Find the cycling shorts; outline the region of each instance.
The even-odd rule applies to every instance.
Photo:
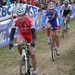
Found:
[[[57,21],[54,21],[50,20],[46,23],[49,23],[51,26],[52,28],[53,26],[53,30],[58,30],[59,29],[57,23]]]
[[[33,42],[32,41],[32,34],[24,34],[20,32],[19,31],[18,37],[19,37],[23,38],[24,42],[27,41],[29,43]]]

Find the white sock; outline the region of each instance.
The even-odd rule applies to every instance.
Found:
[[[46,38],[50,39],[50,35],[49,37]]]
[[[59,47],[57,47],[57,50],[59,50]]]
[[[33,70],[33,74],[36,74],[37,72]]]

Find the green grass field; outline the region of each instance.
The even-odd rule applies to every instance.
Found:
[[[19,64],[18,63],[18,61],[17,61],[19,57],[19,55],[18,51],[16,47],[14,47],[14,52],[10,52],[8,46],[8,45],[1,48],[0,49],[0,72],[1,70],[6,68],[7,69],[11,66]],[[37,49],[36,54],[38,57],[36,58],[41,58],[38,56],[42,54],[40,53],[47,53],[47,51],[49,48],[49,47],[46,42],[47,38],[46,39],[46,34],[43,34],[41,30],[40,32],[37,32]],[[71,64],[73,68],[69,71],[69,75],[75,75],[75,62],[74,64],[75,60],[75,47],[73,47],[72,50],[68,51],[70,52],[66,52],[68,53],[64,55],[66,56],[62,55],[62,59],[64,59],[61,61],[68,60],[72,61],[72,63]],[[75,25],[75,20],[71,21],[71,29],[75,27],[74,23]],[[62,39],[61,37],[60,42]]]

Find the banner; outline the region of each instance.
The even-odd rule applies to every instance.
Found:
[[[17,14],[16,13],[16,9],[19,7],[24,7],[26,9],[26,13],[28,13],[29,12],[31,17],[31,15],[36,15],[38,13],[39,9],[38,7],[26,4],[18,3],[16,4],[12,4],[9,6],[3,6],[3,8],[0,8],[0,22],[10,18],[12,17],[12,11],[15,13],[13,15]],[[30,10],[29,11],[29,9],[30,9]]]
[[[9,42],[9,35],[11,30],[12,22],[14,22],[10,19],[11,20],[3,21],[3,23],[0,23],[0,48],[8,44]],[[15,33],[14,39],[16,39],[18,31],[17,29]]]

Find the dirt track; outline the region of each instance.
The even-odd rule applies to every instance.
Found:
[[[44,52],[39,55],[39,57],[37,57],[37,67],[38,75],[70,75],[68,73],[71,68],[71,64],[70,66],[71,62],[72,61],[67,60],[69,61],[63,60],[62,55],[65,55],[63,54],[67,53],[67,51],[71,49],[75,44],[75,30],[71,30],[71,34],[67,37],[64,38],[66,39],[61,39],[60,46],[61,51],[61,55],[59,57],[58,55],[55,62],[52,62],[50,53],[50,49],[48,52]],[[8,67],[10,68],[5,69],[1,71],[0,72],[1,72],[0,75],[19,75],[19,67],[18,63],[16,67],[15,65]]]
[[[67,51],[71,49],[71,48],[75,46],[75,31],[71,31],[71,34],[67,37],[69,38],[65,37],[65,39],[60,42],[61,55],[59,57],[58,55],[55,62],[52,62],[51,58],[51,54],[50,56],[51,53],[45,54],[42,55],[42,59],[41,57],[40,60],[39,59],[38,64],[42,64],[40,66],[38,65],[39,66],[38,69],[39,75],[70,75],[68,73],[71,68],[71,64],[70,66],[71,62],[72,61],[67,60],[69,61],[67,61],[63,60],[62,55],[65,55],[63,54],[67,53]],[[43,61],[43,62],[42,63],[42,61]],[[68,62],[68,65],[67,63]]]

